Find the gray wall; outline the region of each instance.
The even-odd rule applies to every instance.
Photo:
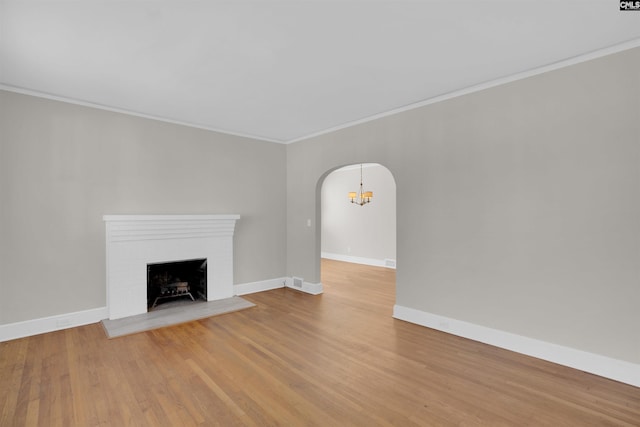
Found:
[[[285,275],[286,159],[285,146],[257,141],[8,92],[0,92],[0,325],[105,306],[105,259],[104,214],[166,214],[233,213],[241,215],[234,239],[234,280],[236,284],[281,277]]]
[[[640,48],[627,51],[452,99],[324,135],[287,146],[287,273],[315,283],[320,280],[320,184],[329,170],[348,164],[377,161],[391,170],[397,183],[397,304],[403,306],[640,364],[640,309],[640,79]],[[306,219],[312,219],[313,227],[306,227]]]
[[[382,262],[386,259],[396,259],[396,195],[395,182],[389,170],[379,165],[372,164],[363,166],[363,179],[365,191],[370,190],[374,192],[373,201],[365,206],[360,206],[350,203],[347,196],[350,191],[358,191],[360,180],[360,170],[359,166],[336,170],[327,176],[322,184],[321,201],[322,219],[321,250],[330,254],[366,258]]]

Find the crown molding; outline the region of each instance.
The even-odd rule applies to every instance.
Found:
[[[625,42],[529,70],[489,81],[451,92],[421,101],[332,127],[296,138],[288,140],[282,140],[274,139],[201,125],[138,112],[56,95],[0,83],[0,89],[11,92],[103,110],[158,121],[205,130],[227,135],[251,139],[264,142],[284,144],[290,144],[303,141],[340,130],[440,102],[505,84],[524,79],[551,71],[560,69],[634,48],[640,47],[640,37]]]
[[[353,121],[284,142],[288,144],[299,142],[347,128],[422,107],[505,84],[524,79],[551,71],[557,70],[588,61],[635,48],[640,47],[640,38],[612,46],[587,53],[550,64],[482,83],[414,103],[401,107]]]
[[[0,90],[41,98],[92,108],[133,116],[187,127],[205,130],[227,135],[251,139],[263,142],[277,143],[282,144],[286,141],[271,139],[253,135],[230,131],[202,125],[151,115],[129,110],[117,108],[67,97],[61,96],[0,83]]]

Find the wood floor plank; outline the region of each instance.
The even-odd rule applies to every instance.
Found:
[[[20,393],[19,392],[22,386],[26,364],[28,347],[29,343],[25,340],[16,340],[4,343],[4,349],[0,346],[0,425],[9,425],[14,419]]]
[[[328,426],[640,426],[640,389],[547,362],[391,318],[395,294],[395,270],[323,260],[322,277],[325,293],[316,297],[286,288],[244,296],[257,306],[252,309],[109,340],[98,324],[0,343],[0,426],[22,426]]]

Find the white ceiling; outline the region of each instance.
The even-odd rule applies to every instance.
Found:
[[[0,0],[0,84],[6,89],[79,102],[190,125],[279,142],[289,142],[447,94],[624,43],[640,46],[640,12],[622,12],[616,0],[492,0],[370,1],[364,0],[232,1]]]

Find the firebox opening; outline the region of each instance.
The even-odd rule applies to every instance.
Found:
[[[163,263],[147,264],[147,305],[148,311],[152,311],[161,305],[171,303],[173,304],[190,302],[200,300],[207,300],[207,259],[195,259]]]

